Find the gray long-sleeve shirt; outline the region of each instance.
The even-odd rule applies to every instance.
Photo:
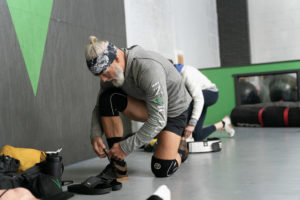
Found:
[[[155,52],[147,51],[138,46],[134,46],[124,50],[126,57],[125,82],[120,88],[128,95],[145,102],[147,106],[148,118],[141,128],[132,136],[121,142],[120,145],[126,155],[143,145],[150,142],[152,138],[156,136],[166,125],[168,117],[174,117],[178,116],[186,110],[191,102],[191,98],[180,75],[172,64],[165,58]],[[98,136],[102,136],[103,132],[100,126],[99,115],[97,112],[97,104],[92,115],[91,139]],[[99,97],[102,92],[114,86],[110,83],[106,82],[106,83],[101,82],[101,86],[98,97]]]

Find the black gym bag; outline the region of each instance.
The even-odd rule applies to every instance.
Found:
[[[69,198],[74,195],[71,193],[62,191],[62,185],[61,178],[63,170],[61,159],[53,159],[53,156],[59,156],[57,155],[52,155],[52,159],[46,159],[46,161],[39,163],[23,172],[17,175],[19,161],[15,159],[8,156],[0,157],[0,173],[0,189],[9,189],[18,187],[22,187],[26,188],[32,192],[35,197],[44,199],[45,200],[64,200]],[[48,157],[51,158],[51,156]]]

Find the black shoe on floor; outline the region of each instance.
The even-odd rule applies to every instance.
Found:
[[[111,160],[110,164],[107,165],[106,168],[97,176],[106,179],[115,179],[118,181],[125,181],[129,179],[127,171],[127,166],[126,162],[123,161],[123,167],[120,163],[120,161]]]

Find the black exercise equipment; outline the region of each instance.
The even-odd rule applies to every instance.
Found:
[[[291,102],[279,102],[275,103],[268,103],[249,105],[241,105],[234,108],[231,113],[231,120],[233,125],[238,126],[244,126],[251,127],[255,126],[272,127],[300,127],[300,103],[298,102],[295,103]]]

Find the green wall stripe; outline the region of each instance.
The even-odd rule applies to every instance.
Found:
[[[241,74],[261,72],[279,71],[286,70],[300,69],[300,61],[293,62],[285,62],[265,64],[238,67],[224,68],[211,69],[199,70],[204,74],[213,82],[216,84],[219,90],[219,98],[216,104],[211,107],[209,107],[206,118],[205,123],[207,125],[213,124],[218,121],[222,119],[226,115],[230,115],[231,111],[235,106],[235,100],[234,81],[233,74]]]
[[[34,95],[36,95],[37,91],[40,73],[41,68],[48,29],[52,8],[53,0],[7,0],[8,7],[11,15],[12,20],[23,56],[33,90]]]

